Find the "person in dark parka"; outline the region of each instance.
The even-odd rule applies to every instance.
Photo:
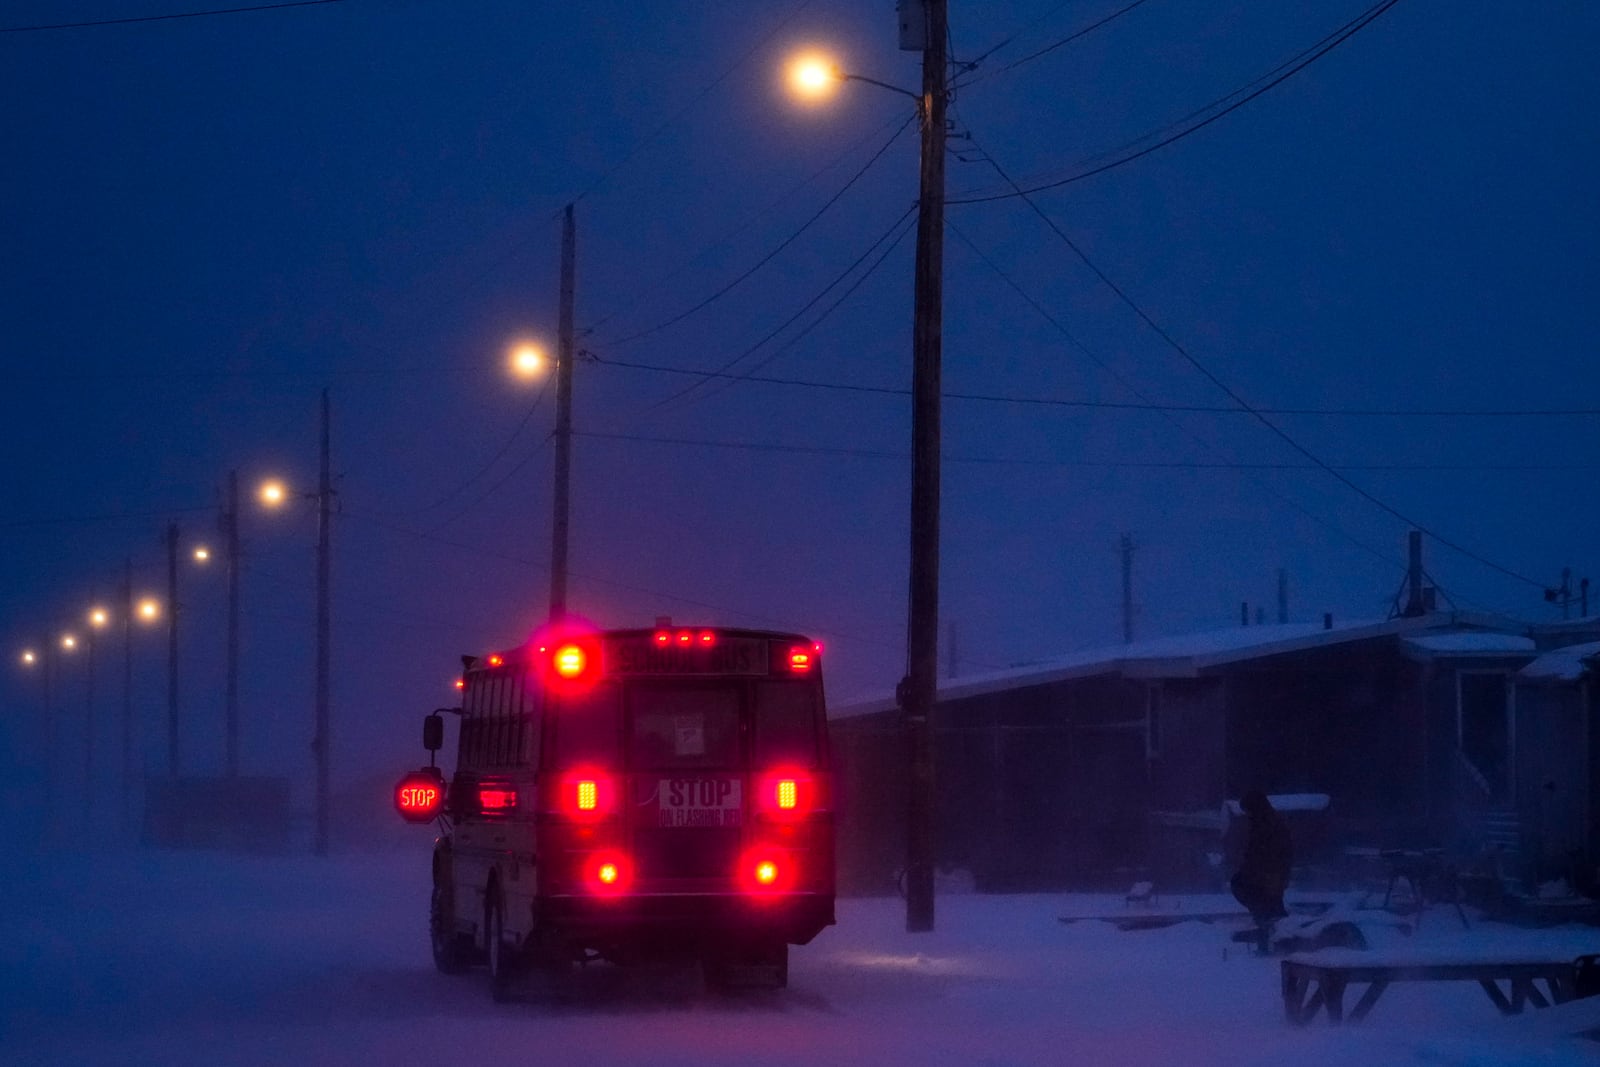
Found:
[[[1248,793],[1240,800],[1241,807],[1248,820],[1248,835],[1240,868],[1230,882],[1233,895],[1251,914],[1259,926],[1265,927],[1274,921],[1287,915],[1283,901],[1283,895],[1288,883],[1292,861],[1292,845],[1287,822],[1273,807],[1265,794],[1257,790]]]

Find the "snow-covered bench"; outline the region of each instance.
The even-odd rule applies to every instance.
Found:
[[[1350,983],[1367,983],[1366,989],[1349,1013],[1350,1021],[1364,1019],[1391,983],[1407,981],[1476,981],[1503,1014],[1520,1014],[1528,1003],[1541,1008],[1573,999],[1574,965],[1573,959],[1525,958],[1498,959],[1455,956],[1395,955],[1333,950],[1312,956],[1292,957],[1281,961],[1282,994],[1287,1018],[1298,1026],[1308,1023],[1322,1010],[1333,1024],[1344,1020],[1344,995]],[[1548,995],[1539,989],[1537,982],[1544,982]]]

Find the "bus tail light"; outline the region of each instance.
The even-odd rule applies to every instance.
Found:
[[[758,814],[775,821],[800,821],[812,813],[827,808],[821,781],[811,774],[803,771],[781,769],[762,776],[758,781],[755,806]]]
[[[555,788],[556,794],[551,804],[547,795],[546,809],[580,822],[595,822],[617,811],[616,785],[612,777],[596,769],[584,768],[563,776]]]
[[[480,810],[485,814],[509,814],[515,811],[517,807],[518,795],[516,790],[503,785],[484,783],[479,785],[478,796]]]

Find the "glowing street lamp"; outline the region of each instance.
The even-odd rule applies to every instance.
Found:
[[[202,565],[206,564],[210,561],[211,555],[210,549],[206,546],[202,545],[197,545],[192,552],[192,557],[195,562]]]
[[[69,632],[63,634],[60,639],[60,646],[63,651],[68,652],[75,652],[78,646],[78,637],[74,634]]]
[[[159,601],[153,598],[147,597],[140,600],[137,605],[136,614],[141,621],[150,622],[158,620],[161,616],[161,605]]]
[[[514,376],[523,380],[529,381],[542,377],[548,364],[548,359],[540,347],[531,343],[524,343],[516,346],[511,352],[509,358],[509,369]]]
[[[31,649],[25,649],[20,656],[21,663],[25,666],[32,667],[38,662],[39,658],[36,652]]]
[[[280,507],[288,500],[289,492],[282,481],[274,479],[262,483],[258,490],[258,498],[263,506],[274,509]]]

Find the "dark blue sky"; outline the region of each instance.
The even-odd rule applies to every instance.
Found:
[[[805,42],[832,45],[846,69],[913,87],[919,58],[897,50],[892,3],[353,1],[294,10],[0,36],[0,319],[6,507],[0,621],[9,648],[110,594],[126,554],[145,588],[160,588],[164,522],[214,542],[212,506],[229,469],[313,484],[318,391],[331,388],[341,511],[335,529],[335,768],[368,771],[414,761],[419,713],[448,700],[459,653],[515,643],[544,612],[549,558],[550,398],[513,438],[537,392],[504,375],[505,348],[521,335],[554,342],[560,207],[579,197],[579,321],[599,362],[577,367],[576,427],[575,457],[571,603],[601,625],[681,621],[795,627],[825,640],[834,699],[888,691],[902,672],[910,404],[904,397],[744,382],[670,398],[697,379],[614,364],[718,369],[792,317],[893,226],[916,198],[916,132],[907,129],[829,210],[759,271],[692,316],[629,342],[717,291],[788,238],[888,142],[910,102],[858,84],[824,108],[799,108],[781,92],[780,61]],[[1600,14],[1577,0],[1512,5],[1405,0],[1323,60],[1190,137],[1107,173],[1036,195],[1035,203],[1159,325],[1248,403],[1276,409],[1594,408]],[[1239,469],[1308,461],[1247,415],[951,401],[946,405],[943,602],[969,672],[1121,639],[1118,535],[1133,534],[1141,636],[1229,626],[1242,599],[1275,607],[1277,569],[1288,570],[1294,619],[1382,617],[1401,578],[1405,524],[1317,469]],[[988,55],[955,101],[955,128],[1027,186],[1053,180],[1258,78],[1363,12],[1366,2],[1146,2],[1091,34],[1012,69],[1003,68],[1118,9],[1121,0],[952,3],[956,57]],[[1594,416],[1272,415],[1282,430],[1383,502],[1531,584],[1430,543],[1430,570],[1457,604],[1549,619],[1537,584],[1597,571]],[[948,209],[945,374],[948,391],[1103,402],[1230,405],[1016,198]],[[245,517],[245,765],[309,779],[313,514]],[[895,388],[909,383],[910,239],[817,323],[856,274],[734,369],[779,378]],[[196,770],[221,765],[221,572],[184,572],[185,732]],[[4,27],[173,11],[170,4],[13,0],[0,14]],[[153,633],[138,644],[138,693],[151,767],[159,768],[164,644]],[[24,765],[36,701],[20,670],[5,672],[6,728]],[[957,140],[950,196],[1007,191],[993,169]],[[1056,318],[1051,326],[989,263]]]

